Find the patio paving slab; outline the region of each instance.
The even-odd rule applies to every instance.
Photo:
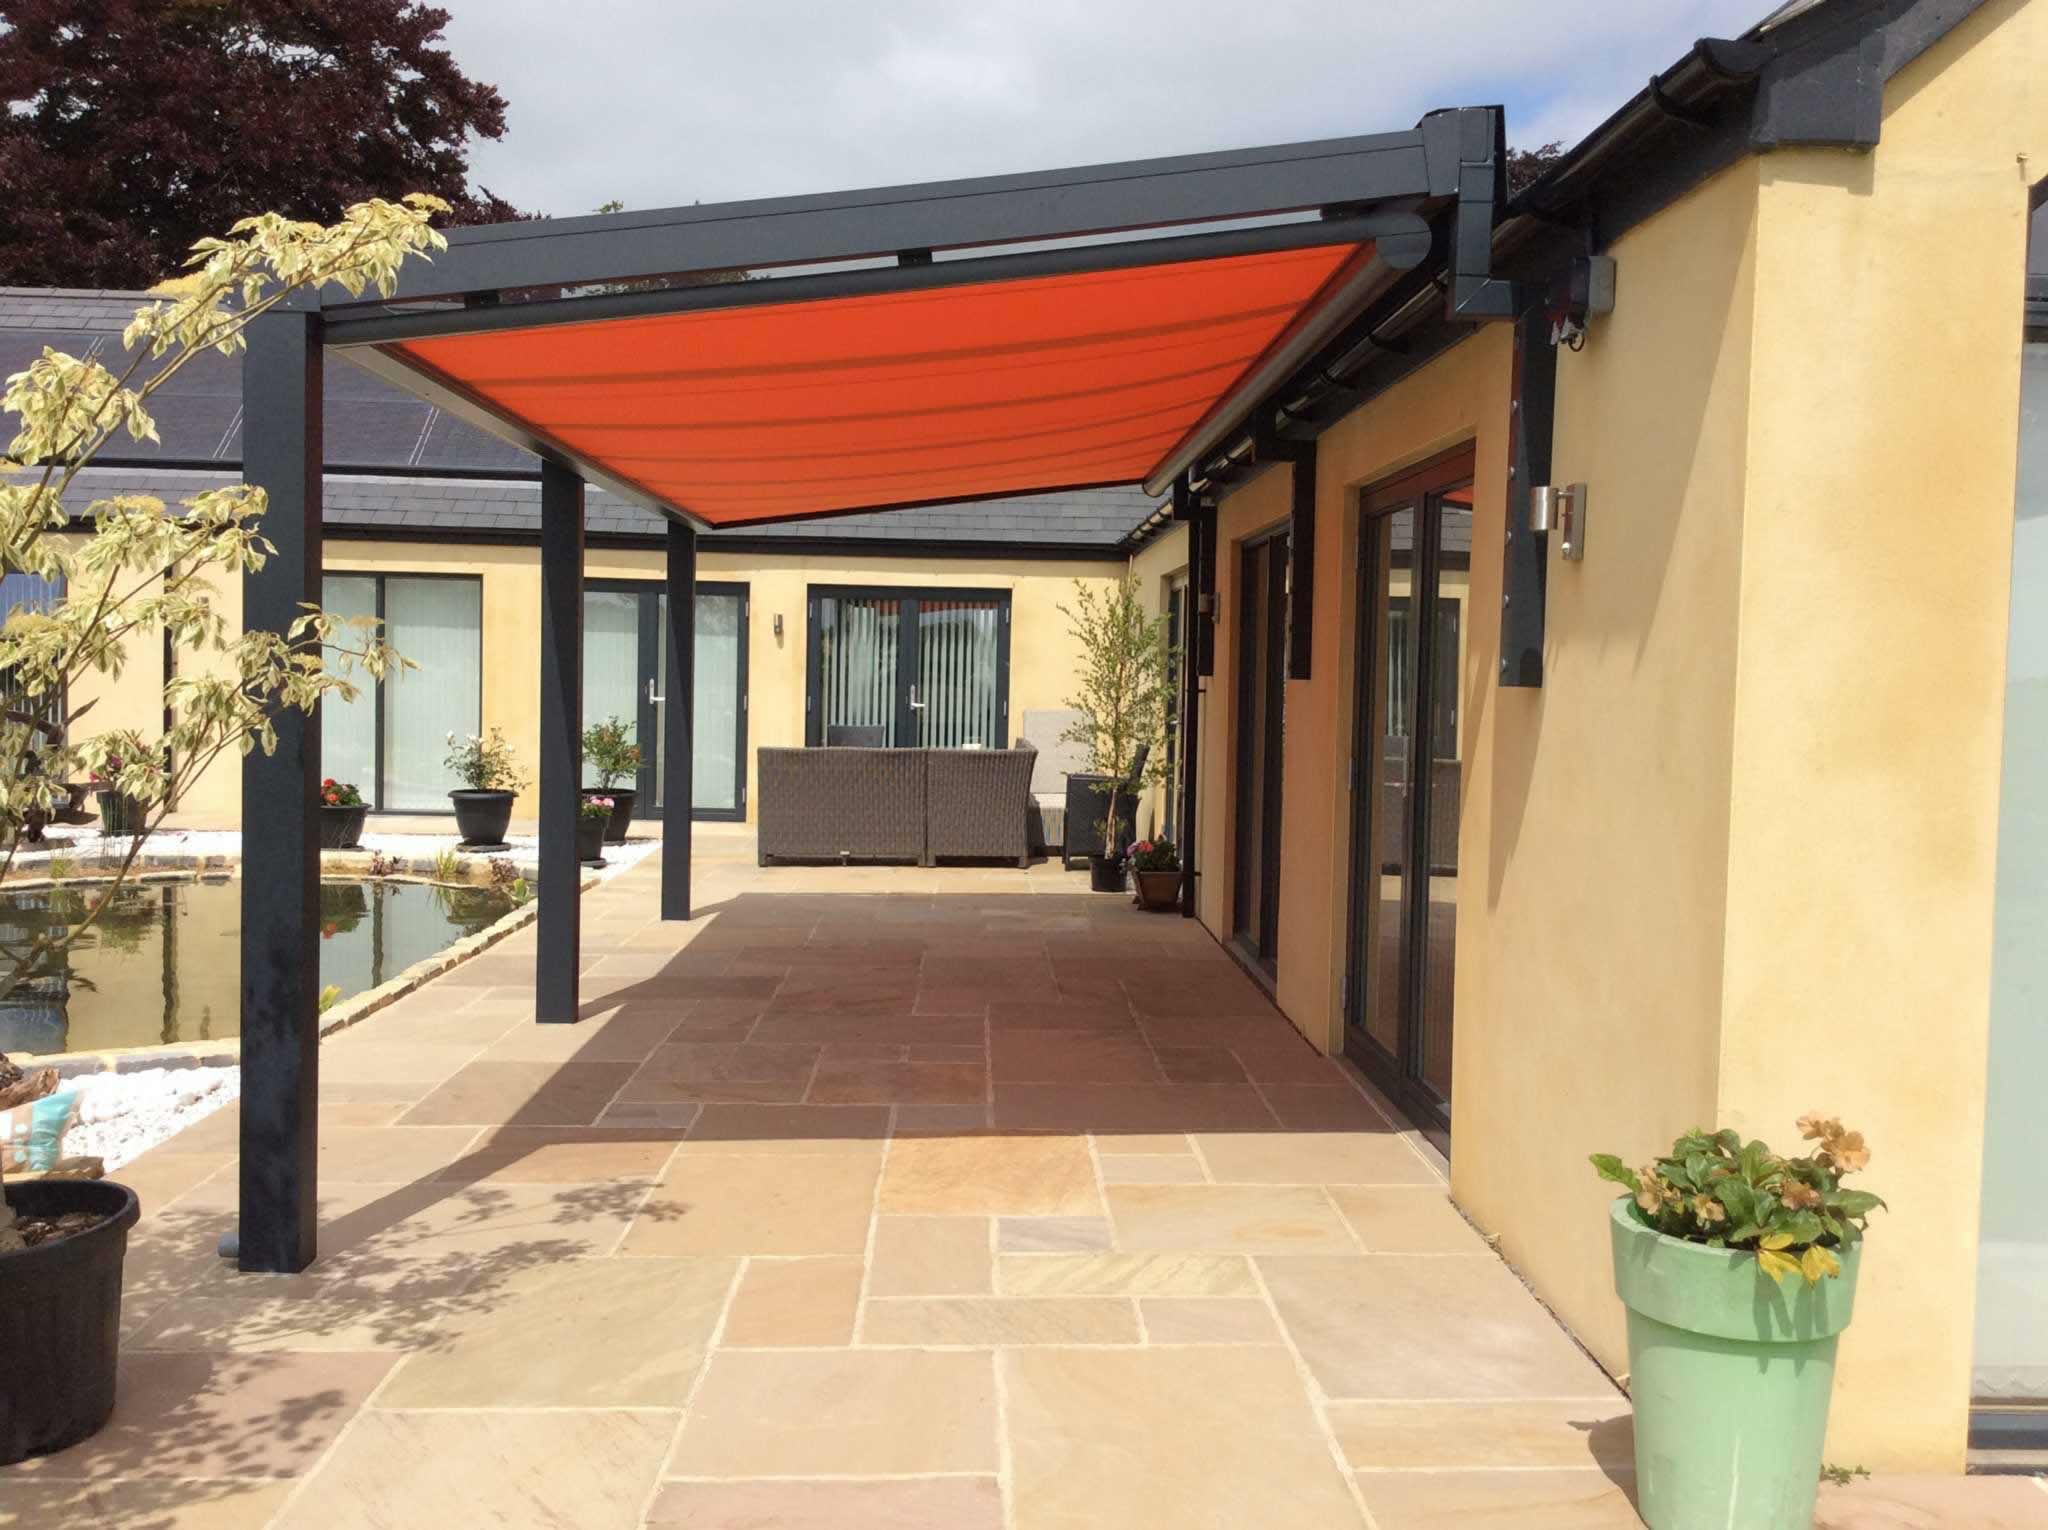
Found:
[[[213,1254],[237,1202],[236,1112],[225,1109],[120,1172],[144,1193],[126,1269],[124,1392],[113,1426],[93,1443],[0,1476],[0,1521],[128,1530],[445,1530],[473,1525],[684,1530],[1268,1530],[1630,1525],[1628,1404],[1458,1213],[1438,1170],[1348,1066],[1317,1057],[1198,928],[1141,914],[1056,869],[758,868],[741,833],[700,833],[695,921],[663,924],[651,861],[586,895],[583,1022],[533,1025],[530,931],[350,1029],[324,1052],[320,1258],[299,1276],[242,1275]],[[1824,1530],[2048,1526],[2048,1494],[2028,1479],[1863,1482],[1822,1494]]]

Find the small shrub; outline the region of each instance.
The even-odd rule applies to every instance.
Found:
[[[527,879],[522,876],[514,877],[508,889],[509,894],[515,905],[522,905],[532,897],[532,889]]]
[[[371,878],[386,878],[396,875],[400,869],[398,861],[380,851],[372,851],[367,873]]]
[[[319,800],[322,805],[353,808],[363,806],[363,799],[357,786],[353,783],[344,783],[328,777],[322,784]]]
[[[453,848],[444,848],[435,855],[432,865],[433,879],[440,882],[457,882],[466,880],[461,858]]]
[[[460,739],[452,732],[447,735],[449,751],[444,760],[444,767],[453,773],[469,790],[517,792],[524,789],[528,779],[518,765],[509,741],[504,738],[501,728],[494,726],[484,735],[472,735]]]
[[[341,998],[341,990],[338,985],[329,984],[322,987],[318,999],[318,1011],[323,1014],[329,1011]]]
[[[1857,1478],[1867,1478],[1872,1474],[1863,1466],[1846,1467],[1830,1463],[1822,1466],[1820,1474],[1822,1480],[1837,1486],[1847,1487]]]
[[[1866,1167],[1871,1156],[1860,1133],[1845,1130],[1839,1120],[1811,1113],[1798,1121],[1802,1137],[1820,1144],[1812,1156],[1786,1159],[1773,1154],[1761,1141],[1742,1142],[1737,1132],[1694,1130],[1677,1139],[1669,1155],[1633,1171],[1615,1154],[1593,1154],[1590,1160],[1601,1177],[1627,1188],[1635,1221],[1666,1236],[1714,1247],[1754,1251],[1760,1268],[1779,1281],[1796,1272],[1810,1285],[1842,1271],[1836,1249],[1856,1243],[1863,1235],[1869,1213],[1885,1204],[1875,1193],[1841,1188],[1841,1177]]]
[[[1144,872],[1173,871],[1180,869],[1180,857],[1176,845],[1163,837],[1136,843],[1129,849],[1133,870]]]
[[[501,891],[509,889],[519,878],[517,870],[513,862],[505,857],[493,857],[487,863],[489,882],[492,887]]]
[[[65,881],[76,875],[77,866],[73,858],[63,855],[53,855],[48,863],[47,873],[52,881]]]
[[[634,729],[615,715],[586,728],[582,741],[585,760],[597,773],[599,790],[608,791],[637,772],[641,762],[641,751],[633,740]]]

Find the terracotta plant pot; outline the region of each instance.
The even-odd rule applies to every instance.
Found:
[[[368,805],[336,806],[322,803],[320,807],[320,843],[322,849],[343,849],[357,847],[365,822]]]
[[[134,1192],[110,1181],[54,1179],[9,1183],[5,1200],[20,1214],[39,1217],[89,1211],[105,1219],[86,1231],[0,1255],[0,1352],[7,1360],[0,1368],[0,1466],[69,1446],[98,1432],[114,1409],[124,1257],[128,1233],[140,1214]]]
[[[1178,910],[1181,872],[1175,868],[1160,870],[1138,870],[1133,873],[1140,907],[1148,911],[1163,912]]]
[[[459,834],[464,845],[496,845],[504,842],[514,800],[513,792],[460,789],[448,793],[454,806]]]

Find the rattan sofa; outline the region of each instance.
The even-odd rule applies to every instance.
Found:
[[[758,860],[832,861],[853,859],[910,861],[930,866],[940,857],[1000,858],[1029,866],[1028,810],[1034,754],[1029,750],[939,750],[824,747],[758,749]]]

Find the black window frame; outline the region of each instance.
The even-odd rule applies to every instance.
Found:
[[[1001,700],[1000,736],[992,747],[1008,747],[1013,738],[1011,643],[1014,593],[1008,588],[834,583],[807,585],[806,594],[804,747],[823,747],[823,715],[820,706],[822,628],[818,618],[820,600],[850,598],[894,600],[912,607],[925,600],[995,602],[1001,614],[998,625],[997,682]],[[914,641],[898,643],[897,722],[907,725],[909,686],[917,671],[918,646]],[[917,633],[916,609],[903,612],[905,631]],[[897,747],[923,747],[904,743]]]
[[[330,578],[362,578],[374,582],[374,611],[377,637],[388,641],[386,630],[387,611],[386,584],[391,579],[462,581],[476,585],[478,593],[477,657],[478,706],[474,732],[481,733],[487,683],[483,575],[448,571],[374,570],[322,567],[322,607],[326,606],[325,581]],[[391,808],[385,803],[386,743],[386,680],[378,679],[367,684],[374,706],[373,790],[366,794],[371,815],[432,816],[453,816],[453,802],[442,808],[409,807]]]

